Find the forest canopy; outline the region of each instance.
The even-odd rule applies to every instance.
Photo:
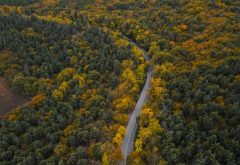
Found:
[[[146,79],[146,74],[151,62],[154,67],[148,99],[138,119],[138,128],[134,143],[134,148],[129,157],[127,163],[133,165],[158,164],[162,165],[189,164],[204,165],[209,164],[240,164],[240,48],[240,2],[232,0],[154,0],[150,1],[136,0],[112,0],[106,1],[102,0],[1,0],[0,5],[0,77],[4,79],[10,89],[18,94],[31,98],[27,103],[16,108],[0,119],[0,164],[41,165],[49,164],[70,165],[107,165],[118,164],[123,158],[121,151],[121,147],[129,118],[135,106]],[[145,50],[150,58],[150,63],[145,60],[141,49]]]

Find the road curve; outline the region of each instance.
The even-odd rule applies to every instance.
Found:
[[[145,104],[147,100],[148,90],[150,86],[150,83],[152,75],[152,66],[151,64],[147,72],[147,76],[145,84],[141,92],[140,96],[134,109],[130,117],[129,121],[127,125],[126,131],[121,148],[122,153],[123,157],[123,162],[119,163],[125,165],[127,160],[127,158],[133,149],[134,145],[134,141],[137,128],[137,118],[139,115],[143,105]],[[146,51],[140,48],[139,47],[136,43],[132,42],[131,43],[136,46],[140,49],[142,50],[144,57],[146,61],[151,61],[146,53]]]

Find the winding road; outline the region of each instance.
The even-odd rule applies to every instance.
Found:
[[[123,141],[121,149],[122,150],[123,160],[120,164],[126,165],[127,158],[133,149],[134,147],[134,141],[137,129],[138,124],[137,123],[137,118],[139,115],[143,105],[145,104],[147,100],[148,90],[150,86],[150,83],[152,75],[152,70],[153,66],[151,64],[147,72],[147,78],[144,86],[141,92],[140,96],[128,122],[126,132]],[[130,42],[137,47],[142,50],[144,57],[146,61],[150,61],[150,60],[145,50],[141,49],[137,44],[131,41]]]

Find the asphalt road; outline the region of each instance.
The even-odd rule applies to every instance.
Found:
[[[133,111],[130,117],[129,121],[127,125],[126,133],[124,137],[121,149],[122,150],[122,154],[124,159],[123,162],[119,163],[125,165],[126,163],[127,158],[133,149],[134,147],[134,141],[138,124],[137,123],[137,118],[139,115],[143,105],[145,104],[147,100],[148,90],[150,86],[150,84],[152,73],[152,65],[150,65],[150,66],[147,73],[147,78],[144,86],[141,92],[141,94]],[[146,53],[143,49],[141,49],[144,54],[144,57],[146,61],[149,61],[149,58]],[[135,46],[139,46],[138,45],[132,42]]]

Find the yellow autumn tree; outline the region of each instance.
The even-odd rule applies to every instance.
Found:
[[[152,85],[151,92],[152,97],[154,97],[156,102],[159,102],[162,97],[162,96],[165,91],[165,82],[160,78],[153,78],[151,81]]]
[[[139,90],[139,86],[138,86],[136,74],[134,74],[134,72],[130,69],[128,68],[124,70],[121,76],[121,79],[125,81],[127,84],[126,84],[128,88],[130,91],[131,92],[135,93],[136,92]]]
[[[122,143],[124,135],[126,131],[126,128],[124,126],[120,126],[118,129],[118,130],[114,138],[113,139],[113,143],[118,147],[120,147]]]
[[[150,144],[149,142],[156,134],[160,134],[163,132],[163,128],[160,125],[158,120],[155,116],[153,110],[149,108],[146,108],[142,110],[140,117],[140,127],[139,131],[138,138],[135,143],[135,147],[136,147],[135,151],[141,154],[146,154],[144,148],[145,146]],[[150,146],[153,147],[155,146]]]
[[[31,108],[32,107],[35,107],[39,105],[41,103],[42,103],[45,98],[46,97],[44,93],[40,93],[38,94],[34,97],[32,99],[30,103]]]
[[[139,83],[143,83],[145,76],[146,72],[145,74],[145,65],[144,64],[140,64],[137,68],[137,70],[136,71]]]
[[[133,54],[135,55],[140,62],[143,62],[144,60],[143,53],[138,47],[134,46],[132,49]]]
[[[150,45],[150,47],[148,53],[151,57],[152,56],[156,54],[159,54],[160,52],[160,48],[157,44],[157,42],[152,42]]]
[[[128,114],[119,112],[116,112],[113,117],[113,119],[119,123],[120,124],[126,124],[128,120]]]
[[[115,100],[114,100],[113,104],[114,104],[117,111],[122,112],[129,112],[129,110],[131,110],[134,106],[135,103],[133,98],[131,97],[133,96],[126,95],[124,96],[122,96],[122,97]]]
[[[68,83],[65,81],[63,81],[59,87],[58,89],[53,90],[52,94],[55,99],[59,100],[63,100],[64,96],[64,95],[66,92],[68,87]]]
[[[82,86],[86,83],[85,82],[87,75],[85,74],[74,74],[73,78],[74,80],[78,80],[79,84],[79,86],[83,87]]]

